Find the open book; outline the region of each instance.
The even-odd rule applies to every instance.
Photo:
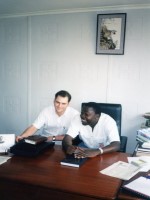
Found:
[[[138,159],[140,160],[134,161],[130,162],[132,163],[128,163],[121,161],[119,161],[100,171],[103,174],[114,177],[124,180],[128,180],[133,177],[133,176],[139,172],[142,167],[148,164],[146,161],[142,160]]]
[[[135,193],[135,194],[143,197],[147,199],[150,199],[150,179],[141,176],[141,177],[138,178],[134,180],[129,183],[122,186],[122,188],[131,192]]]

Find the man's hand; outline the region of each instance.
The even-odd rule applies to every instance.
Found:
[[[77,147],[73,145],[69,145],[71,146],[68,146],[66,153],[68,154],[72,154],[76,151]]]
[[[18,141],[21,140],[25,137],[21,136],[16,136],[16,142],[20,142]]]
[[[100,154],[100,151],[97,149],[92,149],[84,148],[80,148],[78,147],[74,153],[76,159],[77,158],[81,158],[90,157],[94,157]]]

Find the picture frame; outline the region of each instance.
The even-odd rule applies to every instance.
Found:
[[[97,17],[97,27],[96,46],[96,54],[117,55],[123,55],[124,53],[125,36],[126,26],[126,13],[115,13],[111,14],[98,14]]]

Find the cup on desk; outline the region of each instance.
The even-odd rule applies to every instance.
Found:
[[[0,136],[0,143],[1,143],[5,142],[3,140],[3,136]]]

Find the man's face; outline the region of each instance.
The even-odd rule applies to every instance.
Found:
[[[69,104],[68,99],[68,97],[57,96],[57,97],[54,101],[54,105],[56,113],[60,116],[64,113]]]
[[[95,114],[95,112],[92,107],[89,107],[83,106],[80,117],[81,117],[81,121],[83,125],[88,125],[92,126],[95,125],[95,122],[96,124],[99,118],[99,115],[97,114]]]

